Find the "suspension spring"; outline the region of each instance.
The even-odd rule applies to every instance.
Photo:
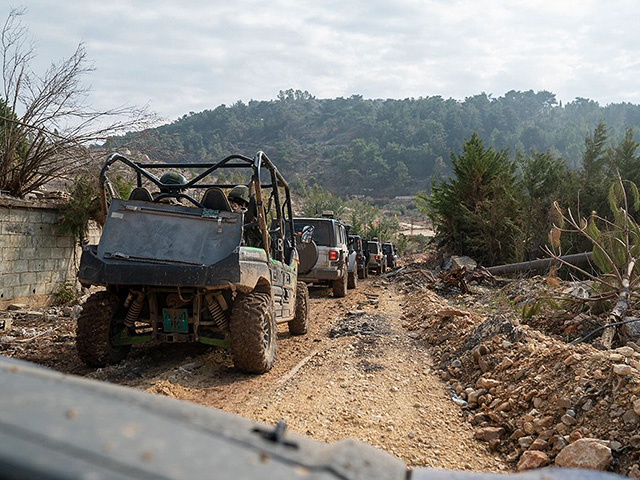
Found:
[[[223,307],[228,307],[223,297],[219,294],[214,296],[214,293],[208,293],[205,297],[207,304],[209,312],[211,316],[216,327],[224,330],[227,326],[228,321],[223,309]]]
[[[130,328],[134,328],[136,322],[139,316],[144,304],[144,293],[140,291],[141,292],[132,292],[137,295],[135,299],[131,304],[127,312],[124,322],[125,326]]]

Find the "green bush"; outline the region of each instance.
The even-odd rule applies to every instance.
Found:
[[[323,211],[332,211],[335,218],[340,218],[345,208],[342,200],[316,184],[304,189],[303,195],[306,197],[303,205],[304,215],[307,217],[320,217]]]
[[[71,187],[69,188],[70,198],[60,209],[60,218],[57,227],[60,233],[73,235],[77,242],[81,245],[85,245],[87,242],[89,220],[97,218],[100,212],[99,194],[96,179],[86,174],[77,177]]]
[[[61,306],[68,305],[76,303],[79,297],[79,293],[72,282],[65,282],[60,284],[56,290],[52,294],[54,306]]]

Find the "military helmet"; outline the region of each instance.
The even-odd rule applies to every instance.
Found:
[[[160,179],[160,182],[166,185],[183,185],[187,183],[186,178],[181,174],[174,171],[170,171],[162,175]]]
[[[236,200],[241,200],[245,205],[249,203],[249,188],[245,185],[238,185],[234,186],[228,195],[229,200],[238,201]]]

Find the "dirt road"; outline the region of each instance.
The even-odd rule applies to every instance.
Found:
[[[503,461],[489,453],[485,445],[474,440],[472,428],[462,419],[460,410],[433,369],[429,355],[423,346],[410,338],[402,325],[404,299],[389,285],[377,278],[360,281],[357,291],[350,290],[346,298],[334,300],[329,289],[311,289],[311,329],[305,337],[292,337],[284,326],[279,327],[277,360],[273,369],[265,375],[251,376],[235,372],[227,352],[189,345],[164,345],[135,348],[125,363],[93,371],[81,364],[74,351],[74,322],[60,323],[60,319],[48,318],[49,325],[34,327],[26,320],[15,320],[12,333],[56,326],[54,330],[28,343],[7,343],[1,354],[38,362],[60,370],[137,388],[218,408],[271,424],[284,419],[291,430],[326,442],[348,437],[356,438],[396,455],[410,465],[462,470],[501,471],[509,468]]]

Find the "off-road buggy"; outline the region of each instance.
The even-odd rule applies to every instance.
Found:
[[[99,367],[119,362],[126,357],[132,345],[144,342],[195,342],[229,348],[235,367],[248,372],[262,373],[271,369],[275,358],[277,323],[287,323],[292,335],[306,334],[309,322],[307,285],[298,281],[298,259],[289,186],[275,166],[262,151],[251,158],[233,154],[216,163],[151,164],[135,162],[117,153],[110,155],[100,173],[103,207],[106,218],[99,244],[83,249],[78,276],[80,284],[104,286],[106,290],[90,295],[77,322],[77,352],[86,365]],[[134,170],[138,185],[126,200],[118,197],[106,173],[117,167]],[[237,178],[242,171],[247,178],[249,201],[246,208],[233,212],[225,191],[236,184],[215,181],[224,178]],[[185,182],[162,183],[156,172],[179,168],[190,179]]]

